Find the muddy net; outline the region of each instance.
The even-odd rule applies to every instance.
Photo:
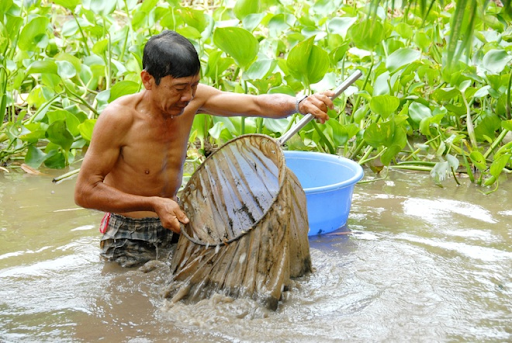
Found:
[[[275,310],[283,292],[290,284],[292,278],[301,276],[311,271],[311,263],[308,238],[308,223],[305,193],[293,172],[286,167],[284,156],[279,144],[272,138],[262,135],[253,134],[239,137],[229,142],[208,157],[192,176],[181,194],[182,208],[191,221],[182,228],[182,233],[171,261],[171,276],[164,295],[173,302],[181,301],[194,302],[218,293],[236,297],[250,297]]]

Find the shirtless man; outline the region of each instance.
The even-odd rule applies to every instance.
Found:
[[[144,89],[139,93],[122,97],[109,104],[101,114],[96,124],[90,145],[78,176],[75,191],[75,202],[80,206],[107,212],[100,228],[104,234],[101,240],[102,257],[126,267],[136,265],[163,256],[180,233],[180,222],[186,224],[188,219],[177,203],[176,195],[181,183],[190,130],[196,113],[203,113],[221,116],[256,116],[272,118],[283,118],[297,112],[311,113],[322,123],[328,119],[327,110],[333,106],[329,91],[310,96],[299,101],[294,97],[282,94],[262,95],[257,96],[224,92],[209,86],[200,84],[200,63],[196,50],[186,38],[172,31],[165,31],[149,39],[144,49],[142,79]]]

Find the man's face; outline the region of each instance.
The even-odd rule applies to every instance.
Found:
[[[155,99],[163,112],[172,116],[178,116],[182,114],[185,108],[192,99],[194,98],[200,78],[198,73],[198,75],[188,77],[176,78],[169,76],[162,78],[159,85],[154,84],[153,92],[155,92]]]

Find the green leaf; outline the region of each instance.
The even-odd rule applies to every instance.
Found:
[[[226,141],[232,139],[233,137],[229,130],[225,127],[223,122],[217,122],[208,132],[215,140],[220,141]]]
[[[138,9],[141,11],[148,13],[155,8],[158,2],[158,0],[144,0],[141,4],[140,8]]]
[[[480,171],[484,171],[487,169],[486,160],[482,153],[479,151],[475,150],[471,152],[470,156],[469,156],[471,160],[478,170],[479,169]]]
[[[39,168],[46,158],[46,154],[38,148],[33,145],[29,145],[27,151],[27,153],[25,157],[25,164],[29,165],[31,167],[36,169]]]
[[[77,127],[80,123],[80,120],[72,113],[66,110],[62,109],[57,109],[55,110],[47,111],[48,123],[51,124],[58,121],[65,121],[67,128],[74,137],[80,134],[80,133]]]
[[[432,112],[431,112],[430,108],[418,102],[412,102],[409,107],[409,116],[413,122],[419,125],[422,119],[427,118],[432,116]]]
[[[78,4],[82,1],[79,0],[53,0],[54,3],[58,5],[60,5],[68,9],[73,12]]]
[[[415,32],[413,39],[415,43],[418,47],[424,51],[426,51],[430,45],[431,43],[431,41],[429,37],[425,32],[421,31],[417,32]]]
[[[113,12],[117,4],[117,1],[94,0],[93,0],[90,0],[90,9],[95,13],[99,15],[106,16]]]
[[[223,28],[218,28],[215,30],[213,40],[216,46],[226,53],[233,57],[237,64],[239,66],[243,69],[248,68],[256,58],[259,48],[259,44],[256,38],[248,31],[244,29],[235,27],[227,27]]]
[[[491,175],[495,177],[496,178],[498,178],[501,173],[510,160],[512,155],[511,153],[507,153],[501,155],[494,160],[491,165],[490,170]]]
[[[460,95],[460,91],[457,89],[453,87],[449,88],[441,88],[436,90],[432,93],[432,97],[438,102],[447,102],[451,100],[452,100],[459,95]]]
[[[373,112],[381,115],[385,120],[393,113],[397,110],[400,104],[400,100],[397,97],[388,95],[373,96],[370,103],[370,107]]]
[[[415,34],[417,30],[413,30],[412,27],[404,22],[401,22],[397,24],[394,29],[402,38],[406,39],[410,39]]]
[[[438,126],[443,118],[445,117],[445,113],[441,113],[436,115],[432,117],[426,117],[421,120],[419,127],[420,132],[424,135],[427,136],[431,136],[432,134],[430,130],[431,125],[432,126]]]
[[[196,40],[201,38],[202,37],[200,32],[194,27],[190,26],[184,26],[186,27],[181,27],[176,30],[179,33],[185,37],[192,40],[196,39]]]
[[[64,151],[68,151],[73,143],[73,138],[72,134],[68,130],[65,121],[60,120],[51,124],[46,131],[46,135],[49,140],[53,143],[62,147]]]
[[[61,169],[65,167],[66,165],[66,158],[63,152],[56,149],[53,149],[48,152],[45,160],[44,163],[48,168],[57,169]]]
[[[39,140],[44,139],[46,138],[45,134],[48,126],[44,123],[39,122],[35,123],[27,123],[25,126],[26,129],[30,130],[30,133],[22,134],[19,137],[22,141],[27,142],[34,144],[36,144]]]
[[[203,32],[208,25],[207,19],[203,10],[199,10],[190,8],[181,8],[179,11],[183,20],[187,25],[196,29],[200,32]]]
[[[487,141],[491,142],[494,140],[496,131],[501,128],[501,121],[498,116],[494,113],[489,111],[480,116],[481,120],[478,123],[475,128],[475,135],[478,141]]]
[[[73,78],[76,74],[76,70],[74,66],[70,62],[66,61],[57,61],[58,74],[62,79],[66,79]]]
[[[492,49],[486,53],[483,59],[483,67],[493,74],[498,74],[502,72],[507,65],[512,59],[512,55],[510,55],[504,50]]]
[[[13,0],[4,0],[0,1],[0,17],[4,17],[2,16],[9,10],[13,3]]]
[[[108,43],[108,39],[105,39],[97,41],[94,45],[93,44],[92,50],[94,53],[100,56],[104,54],[107,51],[109,42]]]
[[[373,51],[377,46],[381,44],[385,37],[384,27],[379,21],[371,19],[367,19],[363,21],[351,26],[348,32],[349,39],[354,43],[356,47],[364,50]]]
[[[26,51],[38,51],[38,44],[42,39],[47,38],[46,34],[46,30],[50,20],[46,17],[38,16],[32,19],[22,30],[18,42],[18,46],[21,50]]]
[[[113,85],[111,89],[110,88],[110,93],[109,102],[111,102],[120,97],[125,95],[132,94],[138,92],[140,87],[139,83],[132,81],[120,81]]]
[[[248,79],[254,80],[263,79],[270,72],[274,69],[278,62],[274,59],[264,59],[262,60],[258,60],[252,64],[244,75]]]
[[[35,61],[29,66],[27,70],[27,74],[42,73],[49,73],[56,74],[58,73],[58,69],[57,64],[55,61],[51,60],[46,60],[44,61]]]
[[[329,67],[329,63],[330,61],[328,53],[319,47],[314,45],[314,37],[312,37],[298,44],[291,50],[286,60],[287,66],[291,75],[302,82],[308,87],[312,84],[319,82],[325,75]]]
[[[508,120],[506,121],[502,121],[501,124],[502,128],[508,130],[508,131],[512,131],[512,120]]]
[[[402,128],[396,125],[393,121],[378,123],[372,123],[365,131],[363,136],[365,141],[376,149],[382,146],[389,147],[393,145],[397,145],[403,148],[407,143],[406,138],[407,140],[406,134]]]
[[[79,125],[78,124],[78,129],[82,137],[88,141],[89,143],[91,140],[93,131],[95,123],[96,123],[96,119],[86,119],[86,120]]]
[[[488,85],[487,85],[478,89],[472,97],[479,98],[485,97],[489,95],[489,89],[492,88]]]
[[[329,31],[329,32],[340,35],[344,39],[346,38],[348,31],[353,24],[357,21],[357,17],[335,17],[329,21],[327,26]]]
[[[60,109],[56,109],[58,110],[52,110],[47,112],[48,124],[51,124],[57,121],[65,121],[67,116],[66,115],[66,114],[68,111]]]
[[[242,20],[247,16],[250,14],[259,13],[259,0],[237,0],[234,9],[235,16],[240,20]]]
[[[422,52],[407,48],[403,48],[395,51],[387,57],[386,62],[386,68],[392,73],[405,66],[415,61],[420,58]]]
[[[263,13],[253,13],[255,14],[250,14],[245,17],[242,22],[244,28],[251,32],[259,25],[265,16]]]
[[[394,157],[398,155],[402,149],[402,147],[398,145],[392,145],[386,148],[386,150],[380,158],[382,164],[386,166],[388,166],[391,162]]]

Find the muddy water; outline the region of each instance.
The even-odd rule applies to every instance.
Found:
[[[349,223],[350,234],[343,233],[311,238],[310,243],[315,274],[299,280],[276,312],[269,312],[248,299],[233,300],[220,295],[194,305],[168,305],[159,294],[168,276],[166,264],[154,264],[153,270],[125,269],[101,261],[98,256],[99,233],[96,229],[102,213],[75,208],[72,197],[74,180],[51,184],[52,175],[38,177],[0,171],[0,342],[50,342],[61,341],[88,342],[102,340],[108,342],[260,342],[474,341],[512,341],[512,178],[496,192],[484,197],[478,188],[466,182],[460,187],[449,181],[444,189],[434,186],[428,175],[392,172],[387,180],[356,186]]]

